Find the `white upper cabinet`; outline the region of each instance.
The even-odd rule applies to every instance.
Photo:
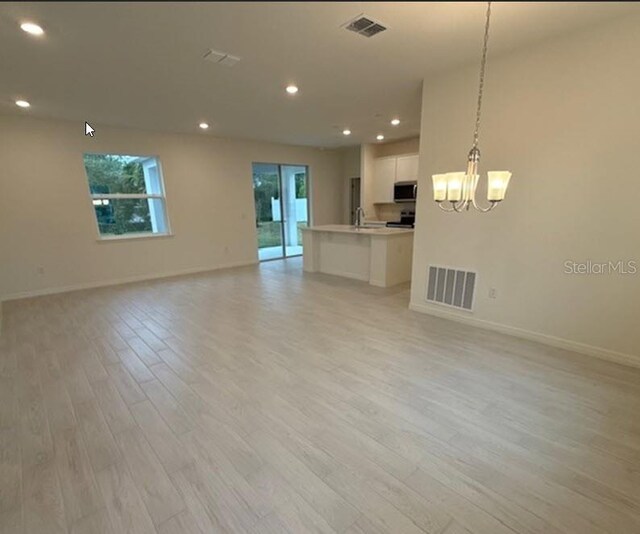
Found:
[[[409,155],[407,156],[401,156],[397,158],[396,181],[417,181],[418,177],[418,167],[419,155]]]
[[[393,187],[396,180],[396,170],[397,158],[392,157],[386,158],[378,158],[374,160],[373,177],[373,203],[386,203],[393,202]]]
[[[374,160],[372,181],[373,203],[393,203],[394,183],[400,181],[412,181],[417,180],[418,174],[418,155],[405,155],[397,157],[388,157],[378,158]]]

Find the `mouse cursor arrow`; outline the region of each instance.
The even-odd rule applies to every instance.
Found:
[[[88,122],[85,122],[85,136],[89,136],[93,137],[94,135],[95,130],[94,129]]]

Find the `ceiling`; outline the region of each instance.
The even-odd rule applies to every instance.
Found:
[[[479,60],[486,4],[475,2],[342,2],[274,2],[166,3],[16,2],[0,4],[0,113],[22,114],[90,122],[97,132],[102,125],[272,141],[326,147],[334,147],[374,141],[378,132],[389,140],[418,135],[421,81],[427,74],[456,64]],[[495,54],[640,9],[637,3],[506,2],[493,5],[490,53]],[[340,26],[362,12],[380,21],[390,29],[369,39],[347,31]],[[201,59],[209,48],[239,56],[242,60],[231,69]],[[37,22],[45,29],[45,36],[35,38],[21,31],[18,24],[26,20]],[[283,89],[291,81],[301,88],[296,96],[287,95]],[[14,106],[17,98],[29,100],[33,106],[27,111]],[[393,116],[403,120],[397,128],[388,125]],[[201,120],[211,125],[205,133],[197,128]],[[347,138],[340,133],[347,126],[353,133]]]

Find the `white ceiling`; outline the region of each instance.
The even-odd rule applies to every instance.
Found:
[[[173,132],[200,132],[196,125],[204,120],[212,126],[201,134],[331,147],[371,141],[382,131],[388,140],[416,135],[419,130],[420,87],[425,74],[458,63],[479,60],[486,4],[475,2],[408,3],[400,2],[193,3],[189,2],[160,3],[18,2],[0,4],[0,113],[17,113],[90,122],[99,131],[100,124]],[[639,10],[638,3],[507,2],[494,4],[490,53],[496,54],[529,43]],[[344,30],[340,25],[362,12],[389,26],[387,31],[369,39]],[[209,47],[241,57],[241,62],[231,68],[215,65],[201,59]],[[47,34],[38,39],[19,30],[19,22],[32,20],[43,26]],[[285,94],[284,85],[294,81],[301,89],[294,98]],[[28,110],[19,109],[13,103],[16,98],[28,99],[33,106]],[[399,128],[390,127],[389,120],[396,115],[403,119]],[[347,126],[354,132],[348,139],[340,133]]]

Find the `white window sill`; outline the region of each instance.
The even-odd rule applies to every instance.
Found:
[[[125,234],[114,236],[102,236],[97,239],[98,243],[114,242],[131,240],[150,239],[173,237],[175,235],[171,233],[148,233],[138,234],[133,233],[129,234]]]

